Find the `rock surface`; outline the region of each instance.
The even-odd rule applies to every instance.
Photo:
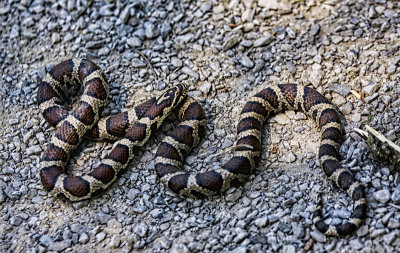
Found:
[[[400,120],[399,46],[400,8],[398,1],[380,0],[311,1],[232,0],[228,1],[96,1],[77,19],[77,14],[87,1],[8,0],[0,3],[1,34],[0,39],[0,146],[0,252],[91,252],[95,251],[148,252],[300,252],[311,237],[314,241],[312,252],[395,252],[400,246],[399,171],[380,161],[374,161],[364,142],[352,129],[367,123],[399,144]],[[155,176],[153,158],[160,140],[175,122],[168,121],[151,141],[140,149],[137,156],[129,167],[110,188],[88,201],[70,203],[48,195],[39,180],[39,157],[54,131],[42,118],[36,104],[38,86],[46,71],[59,61],[74,57],[87,57],[100,65],[108,77],[111,94],[104,115],[117,113],[133,106],[177,83],[184,82],[190,86],[190,94],[200,100],[207,114],[207,136],[188,158],[186,166],[188,170],[198,171],[223,164],[230,156],[228,148],[234,145],[238,116],[247,98],[271,83],[297,83],[312,86],[337,104],[342,112],[345,134],[340,153],[344,161],[365,187],[368,200],[368,218],[358,231],[346,238],[328,238],[318,232],[312,224],[312,213],[316,206],[317,196],[322,193],[327,223],[338,224],[350,215],[352,204],[345,192],[335,187],[324,174],[317,158],[319,135],[313,122],[300,113],[287,112],[269,120],[264,132],[262,160],[247,183],[211,198],[197,200],[180,198],[166,191]],[[87,172],[107,154],[113,143],[85,141],[71,159],[68,170],[76,174]],[[356,99],[351,90],[366,96],[363,100]],[[155,70],[149,68],[147,59]]]

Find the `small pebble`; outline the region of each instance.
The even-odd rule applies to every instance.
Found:
[[[255,47],[259,47],[266,46],[272,42],[275,38],[275,37],[269,34],[267,35],[262,37],[254,41],[253,46]]]
[[[385,203],[389,201],[391,196],[391,195],[388,189],[382,189],[384,190],[380,190],[376,192],[374,192],[373,196],[377,201],[381,203]]]
[[[254,62],[247,56],[242,56],[240,60],[240,62],[244,67],[248,68],[252,68],[254,66]]]

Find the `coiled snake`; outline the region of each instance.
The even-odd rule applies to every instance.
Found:
[[[71,59],[58,64],[47,73],[40,85],[37,98],[39,107],[43,116],[49,124],[55,127],[56,131],[41,157],[40,178],[45,189],[55,195],[62,195],[73,201],[90,198],[96,191],[107,188],[117,177],[119,171],[127,167],[134,155],[134,150],[138,147],[143,146],[150,137],[160,126],[165,118],[174,111],[182,123],[164,138],[156,153],[155,168],[157,175],[167,188],[178,194],[193,197],[209,196],[221,192],[246,180],[255,168],[260,158],[261,148],[261,135],[264,123],[270,114],[288,110],[302,111],[314,120],[322,134],[319,156],[323,169],[328,177],[349,194],[354,202],[354,210],[349,220],[345,223],[337,225],[327,225],[321,217],[321,201],[316,207],[313,220],[317,229],[326,234],[335,236],[348,234],[357,229],[365,218],[366,208],[366,200],[363,188],[350,171],[342,167],[339,162],[340,158],[338,150],[342,141],[341,125],[337,110],[326,98],[313,89],[293,84],[271,85],[250,98],[242,110],[237,129],[237,143],[232,158],[220,168],[196,174],[183,171],[183,162],[192,148],[197,145],[205,134],[205,114],[199,103],[192,98],[186,96],[187,88],[181,84],[169,89],[157,99],[153,98],[138,106],[133,110],[100,119],[100,114],[106,103],[109,89],[105,75],[96,64],[86,59]],[[84,137],[103,139],[116,140],[109,154],[102,160],[100,165],[87,174],[80,176],[65,175],[65,170],[71,151],[75,150]],[[71,110],[63,106],[66,96],[66,92],[71,86],[82,83],[84,90],[78,105]]]

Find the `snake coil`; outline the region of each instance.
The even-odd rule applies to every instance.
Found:
[[[358,228],[364,220],[367,206],[363,187],[354,177],[351,172],[340,165],[339,148],[342,142],[342,133],[339,115],[334,106],[323,96],[313,89],[293,84],[285,84],[271,85],[250,98],[242,110],[237,129],[237,143],[232,158],[220,168],[196,174],[183,171],[183,162],[192,148],[196,146],[205,135],[206,125],[206,116],[201,106],[195,99],[186,96],[187,87],[181,84],[169,89],[158,98],[153,98],[129,111],[99,119],[100,113],[105,106],[109,91],[107,80],[100,68],[88,59],[71,59],[60,63],[47,73],[39,87],[37,101],[43,116],[50,125],[55,127],[56,131],[41,157],[40,178],[45,189],[54,195],[62,195],[73,201],[90,198],[96,191],[107,188],[117,177],[118,173],[127,166],[132,159],[136,148],[143,146],[171,112],[176,112],[181,123],[163,139],[156,153],[155,164],[156,174],[168,189],[180,195],[192,197],[202,197],[216,194],[244,182],[254,170],[260,160],[261,148],[261,136],[264,123],[271,114],[289,110],[301,111],[313,119],[321,132],[321,144],[319,150],[319,157],[323,169],[327,176],[348,193],[354,202],[353,213],[346,223],[335,225],[327,225],[322,218],[322,204],[320,200],[313,216],[313,221],[317,229],[327,235],[338,236],[349,234]],[[100,165],[87,174],[80,176],[66,175],[65,168],[71,152],[76,149],[84,137],[99,139],[116,140],[109,154],[102,160]],[[73,85],[84,85],[84,91],[77,106],[71,110],[63,105],[66,98],[66,91]]]

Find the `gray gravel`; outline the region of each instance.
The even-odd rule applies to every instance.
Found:
[[[313,237],[312,252],[394,252],[400,248],[400,194],[399,171],[380,161],[374,161],[365,143],[352,129],[368,124],[399,144],[400,66],[400,7],[398,2],[385,0],[311,1],[234,0],[222,2],[214,1],[96,1],[80,18],[74,19],[87,2],[71,0],[53,1],[9,0],[0,3],[0,111],[2,118],[0,122],[0,252],[91,252],[97,251],[138,252],[301,252]],[[211,157],[234,144],[238,115],[247,98],[272,82],[289,82],[312,86],[334,102],[342,112],[346,135],[341,150],[344,165],[349,167],[366,188],[369,208],[366,221],[358,231],[346,238],[327,238],[313,227],[311,213],[315,210],[317,194],[322,193],[326,222],[338,225],[351,214],[351,200],[325,177],[317,158],[319,136],[313,123],[301,113],[287,112],[270,119],[265,131],[262,161],[247,183],[213,198],[201,200],[183,199],[166,191],[155,176],[153,159],[158,143],[175,122],[169,120],[147,145],[140,149],[132,164],[108,190],[88,201],[71,203],[49,196],[42,188],[39,178],[39,157],[54,130],[40,116],[36,103],[36,94],[40,80],[55,63],[71,57],[88,57],[101,65],[109,79],[111,95],[104,115],[113,114],[132,107],[175,83],[184,82],[190,84],[190,94],[200,100],[207,114],[208,121],[206,138],[187,160],[186,169],[197,171],[219,166],[230,158],[229,150],[216,157]],[[107,154],[112,144],[86,141],[71,159],[70,171],[77,173],[87,172]],[[352,94],[352,90],[366,95],[362,101]],[[145,55],[154,68],[154,74],[141,54]]]

